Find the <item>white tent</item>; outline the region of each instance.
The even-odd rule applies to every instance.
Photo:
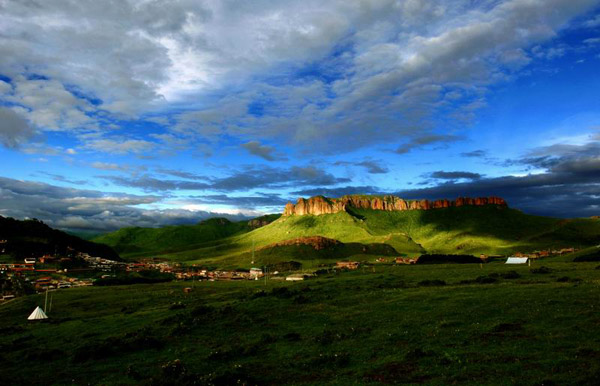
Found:
[[[38,306],[31,314],[28,318],[28,320],[36,320],[47,319],[48,317],[42,309]]]
[[[527,264],[528,260],[528,258],[526,257],[509,257],[506,262],[505,264]]]

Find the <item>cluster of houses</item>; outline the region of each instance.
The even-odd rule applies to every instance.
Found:
[[[535,259],[539,258],[562,255],[576,252],[579,249],[572,247],[568,248],[565,248],[553,250],[542,250],[530,252],[529,253],[515,252],[511,257],[526,258]],[[496,257],[501,258],[505,256],[490,256],[483,254],[479,257],[485,260]]]
[[[39,292],[55,289],[61,289],[74,287],[89,286],[93,286],[93,281],[90,279],[78,279],[76,278],[58,279],[48,276],[38,278],[34,282],[34,288]]]

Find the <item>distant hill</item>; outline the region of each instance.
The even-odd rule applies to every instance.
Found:
[[[52,228],[40,221],[36,220],[17,220],[12,218],[0,216],[0,252],[5,255],[9,255],[16,259],[21,259],[25,257],[38,257],[47,254],[58,254],[62,256],[66,256],[76,252],[80,252],[117,261],[121,260],[118,254],[110,246],[94,243]]]
[[[386,210],[357,208],[349,205],[334,213],[301,215],[290,213],[265,226],[252,230],[242,223],[208,222],[189,227],[169,227],[152,230],[154,241],[146,238],[149,245],[153,243],[172,246],[170,250],[158,253],[162,257],[179,261],[186,261],[221,267],[247,267],[251,265],[251,251],[255,249],[255,266],[267,262],[294,260],[302,260],[305,267],[340,258],[366,258],[371,259],[375,256],[389,256],[388,252],[363,256],[362,248],[347,247],[343,253],[312,252],[304,246],[283,246],[260,252],[261,248],[283,241],[312,236],[321,236],[347,244],[375,245],[384,244],[391,247],[400,255],[415,256],[421,254],[510,254],[518,251],[529,252],[536,250],[572,247],[583,248],[599,244],[600,238],[600,219],[560,219],[529,215],[508,207],[504,202],[499,203],[440,207],[427,210]],[[120,251],[133,251],[133,240],[123,239],[116,243],[107,235],[93,240],[106,242]],[[167,241],[177,235],[179,243]],[[193,236],[183,236],[195,231]],[[135,233],[128,229],[127,234]]]
[[[135,257],[169,253],[192,249],[236,235],[245,233],[269,224],[280,217],[279,213],[259,217],[249,221],[233,222],[225,218],[212,218],[193,225],[170,226],[159,228],[149,228],[133,227],[123,228],[117,231],[99,236],[91,239],[95,242],[111,246],[120,254],[131,258]]]

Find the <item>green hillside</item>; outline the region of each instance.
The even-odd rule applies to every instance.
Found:
[[[194,248],[205,243],[218,240],[238,234],[250,231],[252,229],[246,221],[238,222],[232,222],[224,218],[212,218],[193,225],[169,226],[161,228],[142,228],[138,227],[124,228],[117,231],[94,238],[95,242],[101,243],[112,246],[119,254],[129,257],[143,256],[151,254],[161,254]],[[274,220],[273,215],[268,215],[258,219]]]
[[[27,220],[19,220],[8,217],[0,216],[0,257],[2,261],[8,262],[17,261],[21,262],[24,257],[39,257],[46,254],[56,254],[60,256],[69,256],[81,252],[113,260],[120,260],[118,254],[111,248],[106,245],[98,244],[52,228],[40,221],[35,219]]]
[[[469,206],[430,210],[400,211],[357,210],[317,216],[311,215],[282,217],[268,225],[251,231],[239,223],[225,223],[211,220],[195,226],[170,227],[153,230],[151,234],[147,234],[148,230],[139,228],[123,230],[94,240],[107,243],[126,256],[135,256],[136,248],[147,251],[160,244],[166,247],[157,255],[174,260],[200,263],[222,267],[250,267],[252,248],[258,249],[277,242],[310,236],[322,236],[346,243],[375,244],[386,244],[392,247],[401,255],[417,255],[423,253],[473,254],[509,254],[517,251],[530,252],[535,250],[569,247],[583,248],[598,244],[600,239],[600,221],[591,219],[558,219],[528,215],[513,209],[490,205],[486,206]],[[312,263],[306,257],[306,248],[286,248],[272,250],[264,256],[269,262],[290,260],[303,258],[305,267],[336,259],[340,256],[332,251],[325,251],[315,255]],[[132,238],[137,232],[145,237]],[[259,264],[262,255],[258,254],[256,260]],[[115,238],[123,233],[128,237]],[[355,258],[360,258],[361,253],[357,253]]]

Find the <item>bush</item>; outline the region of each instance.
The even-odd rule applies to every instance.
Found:
[[[475,279],[476,284],[477,283],[482,284],[489,284],[496,283],[498,280],[496,278],[489,276],[480,276]]]

